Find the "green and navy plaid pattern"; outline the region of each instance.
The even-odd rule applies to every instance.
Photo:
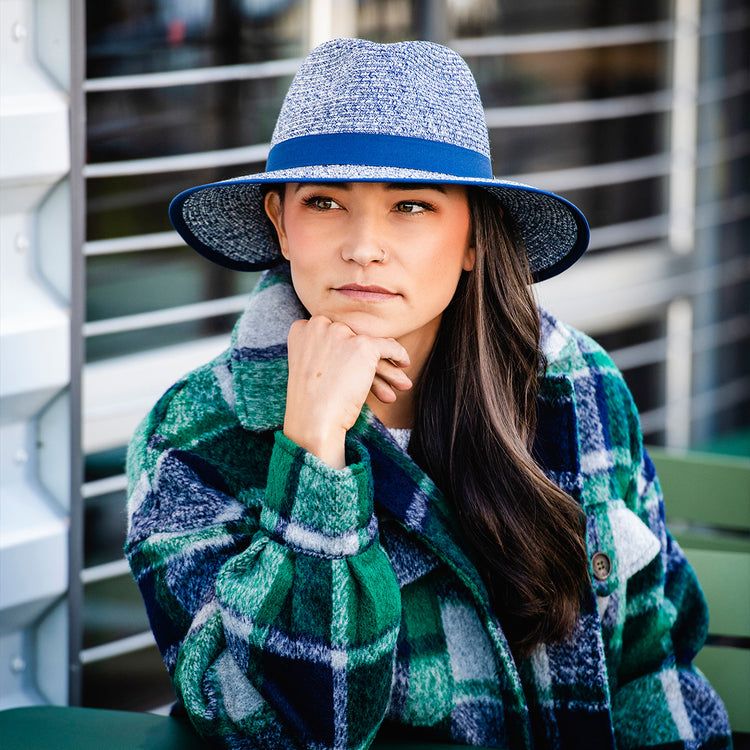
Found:
[[[129,526],[126,552],[146,605],[154,634],[179,697],[199,733],[223,748],[366,748],[379,733],[486,747],[570,750],[732,747],[722,702],[690,663],[705,638],[707,615],[700,589],[680,550],[664,528],[661,497],[653,468],[642,448],[636,410],[619,373],[596,343],[543,314],[543,341],[549,364],[540,394],[537,457],[551,477],[580,501],[587,515],[589,552],[606,552],[613,566],[608,579],[594,582],[571,640],[541,646],[527,659],[515,661],[449,507],[435,486],[366,408],[347,438],[348,467],[335,471],[281,435],[287,370],[285,340],[290,323],[303,314],[284,268],[265,275],[234,331],[231,349],[170,388],[139,427],[129,451]]]

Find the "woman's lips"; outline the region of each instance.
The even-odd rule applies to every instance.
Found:
[[[380,286],[370,285],[347,284],[340,287],[335,288],[335,291],[349,298],[358,300],[375,302],[392,300],[399,296],[398,294]]]

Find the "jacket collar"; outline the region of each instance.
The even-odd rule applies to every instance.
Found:
[[[263,274],[248,302],[247,307],[235,326],[231,340],[231,368],[237,417],[244,428],[254,432],[274,430],[282,426],[284,417],[288,371],[287,354],[287,335],[293,322],[309,316],[293,291],[288,265],[283,265]]]

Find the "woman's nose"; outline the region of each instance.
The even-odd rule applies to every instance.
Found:
[[[367,218],[363,218],[354,222],[342,248],[342,258],[347,261],[352,261],[364,267],[370,263],[382,263],[386,258],[386,253],[383,247],[383,233],[374,220]]]

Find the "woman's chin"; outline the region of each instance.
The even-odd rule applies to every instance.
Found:
[[[403,328],[396,326],[392,323],[382,318],[365,313],[356,312],[354,313],[333,314],[327,315],[335,322],[342,322],[349,326],[355,333],[376,338],[397,338],[403,332]]]

